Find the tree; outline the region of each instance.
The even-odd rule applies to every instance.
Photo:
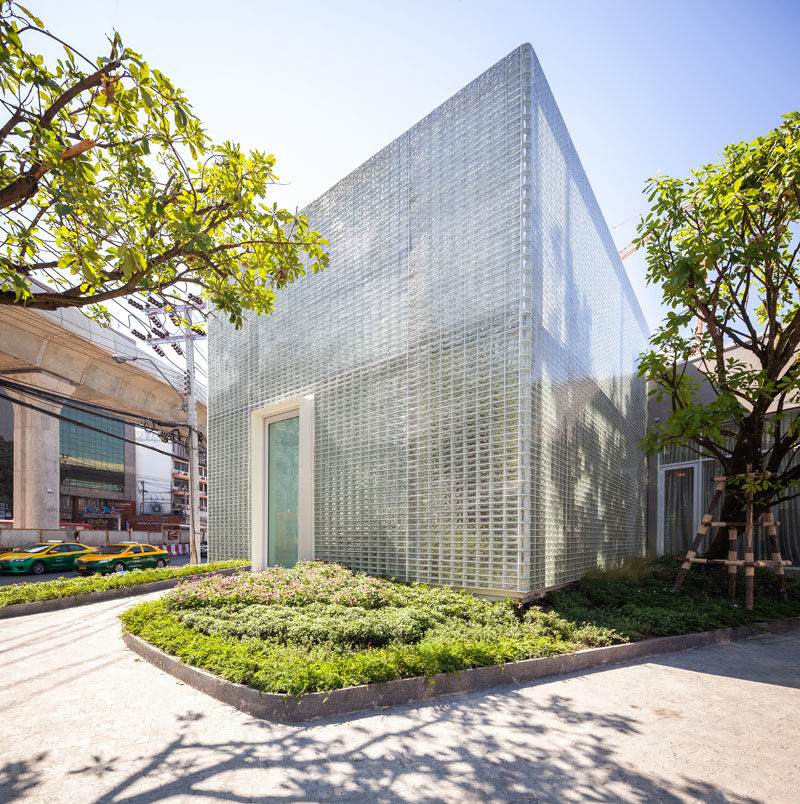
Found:
[[[19,4],[0,0],[0,102],[7,118],[0,121],[0,214],[3,220],[0,250],[0,304],[47,310],[75,306],[98,318],[108,316],[103,303],[137,292],[160,295],[161,303],[176,304],[201,296],[239,327],[246,311],[270,312],[276,292],[307,271],[318,271],[327,264],[323,238],[302,217],[261,201],[275,180],[274,157],[258,151],[247,153],[234,143],[212,144],[182,92],[114,35],[107,56],[92,60],[45,29],[43,22]],[[52,68],[33,48],[41,42],[61,55]]]
[[[687,446],[699,455],[717,458],[726,476],[743,474],[750,465],[756,474],[757,511],[800,494],[800,462],[793,457],[800,443],[800,335],[800,272],[798,268],[800,205],[800,113],[790,113],[779,127],[753,141],[726,146],[719,163],[702,166],[687,180],[656,176],[648,183],[651,212],[639,223],[637,245],[647,245],[647,279],[660,287],[670,310],[650,340],[650,349],[641,356],[639,373],[651,383],[651,395],[671,401],[671,415],[648,433],[643,445],[652,453],[669,445]],[[743,521],[742,494],[726,494],[722,521]],[[709,553],[721,557],[727,550],[727,534],[720,529]],[[700,389],[707,382],[716,396],[711,404],[701,402]]]

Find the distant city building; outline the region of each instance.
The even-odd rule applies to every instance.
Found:
[[[188,464],[186,448],[161,439],[157,433],[134,427],[99,409],[93,412],[65,407],[54,411],[62,418],[56,421],[58,436],[59,497],[58,521],[53,523],[67,529],[79,525],[98,528],[152,530],[188,528]],[[8,526],[14,515],[14,445],[15,413],[13,403],[0,398],[0,520]],[[204,534],[206,526],[207,494],[206,449],[200,448],[201,528]]]
[[[172,476],[172,513],[180,513],[184,518],[184,522],[189,523],[189,461],[187,448],[181,445],[173,444]],[[199,466],[199,480],[200,492],[199,496],[200,520],[200,526],[204,536],[207,526],[208,496],[207,454],[205,447],[200,447],[198,452]]]
[[[9,400],[0,398],[0,520],[11,520],[13,516],[13,471],[14,463],[13,440],[13,406]]]
[[[645,431],[646,397],[635,363],[646,342],[646,325],[609,232],[531,46],[519,47],[303,210],[330,242],[331,267],[320,275],[303,278],[278,294],[275,315],[254,317],[240,329],[213,321],[209,341],[212,371],[209,424],[212,475],[210,523],[212,558],[252,556],[255,567],[313,558],[337,561],[370,573],[519,597],[578,578],[595,564],[645,550],[646,463],[637,446]]]
[[[61,420],[59,424],[60,500],[60,521],[66,523],[99,523],[109,521],[112,527],[124,528],[128,525],[119,509],[126,507],[135,495],[135,458],[134,445],[121,439],[133,440],[135,429],[112,417],[106,412],[95,414],[64,407],[59,414],[70,422]]]
[[[161,524],[165,526],[178,524],[188,527],[189,519],[189,478],[188,451],[183,445],[162,442],[158,434],[136,428],[136,484],[138,496],[136,520],[139,527],[149,528]],[[206,450],[202,447],[199,451],[200,473],[200,526],[203,533],[206,528],[207,494]]]

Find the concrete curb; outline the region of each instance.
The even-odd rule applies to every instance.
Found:
[[[104,590],[85,594],[26,603],[8,605],[0,608],[0,619],[10,618],[66,609],[94,603],[146,594],[152,592],[169,589],[180,583],[212,575],[230,575],[240,571],[249,571],[249,565],[191,575],[188,575],[121,588]]]
[[[341,689],[323,693],[308,693],[299,697],[286,694],[263,693],[247,686],[225,681],[208,672],[184,663],[130,633],[123,634],[124,643],[134,652],[159,668],[200,691],[253,716],[281,723],[293,723],[432,699],[446,695],[459,694],[601,667],[649,657],[735,641],[765,633],[750,626],[643,640],[639,642],[584,650],[578,652],[456,672],[438,674],[430,678],[411,678]]]

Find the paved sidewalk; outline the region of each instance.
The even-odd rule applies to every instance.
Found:
[[[795,804],[800,788],[800,629],[572,676],[406,706],[353,718],[341,717],[304,726],[280,726],[253,719],[180,683],[135,656],[122,645],[116,614],[132,603],[127,599],[0,622],[0,801],[94,804],[160,802],[367,802],[371,804],[505,802],[638,802],[686,802]]]

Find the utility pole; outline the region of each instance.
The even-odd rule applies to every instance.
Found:
[[[169,344],[179,355],[185,356],[178,342],[183,341],[186,361],[186,389],[187,397],[184,407],[187,411],[189,467],[189,500],[190,564],[200,563],[200,494],[198,429],[195,369],[194,340],[205,335],[200,327],[193,327],[191,318],[192,310],[201,312],[205,309],[201,300],[190,296],[194,304],[178,305],[166,305],[142,308],[150,320],[155,336],[138,335],[150,344],[161,357],[165,356],[159,344]],[[169,317],[180,332],[180,321],[175,315],[181,312],[185,314],[181,334],[170,335],[161,323],[162,318]]]
[[[191,328],[191,310],[186,310],[186,322],[184,326],[187,374],[189,442],[189,521],[190,543],[190,564],[199,564],[200,554],[200,516],[199,499],[200,501],[198,426],[197,417],[197,401],[195,387],[194,335]]]
[[[140,488],[142,496],[141,513],[144,514],[145,512],[145,481],[141,479],[140,484]]]

